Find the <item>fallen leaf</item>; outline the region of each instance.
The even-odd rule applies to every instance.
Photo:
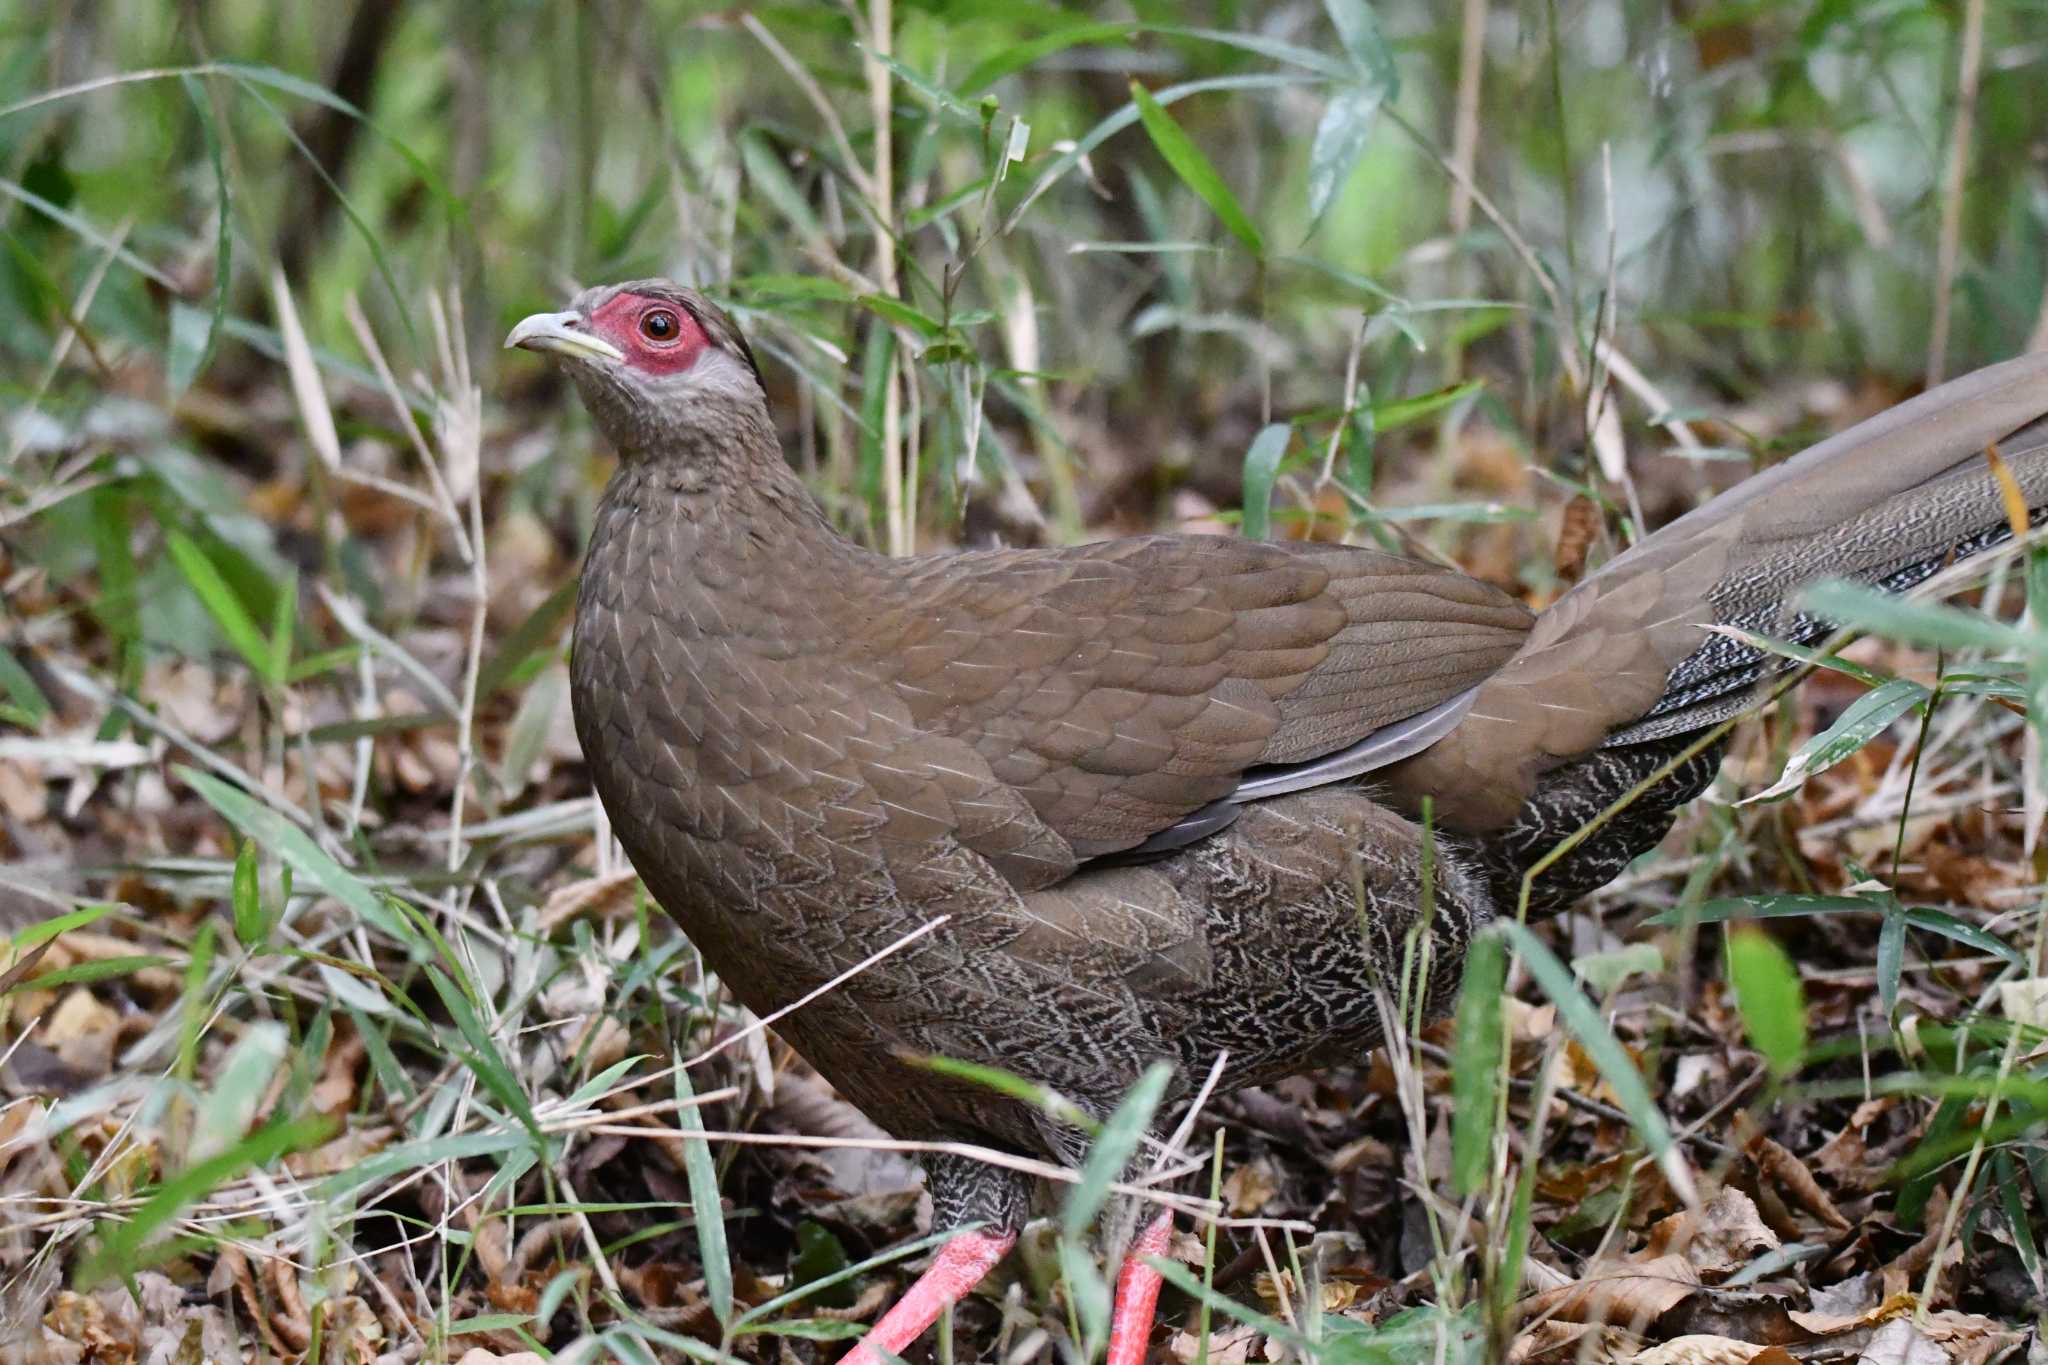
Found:
[[[1950,1365],[1948,1354],[1939,1346],[1918,1331],[1909,1318],[1899,1317],[1882,1324],[1858,1357],[1858,1365]]]
[[[1635,1365],[1747,1365],[1764,1350],[1782,1350],[1782,1348],[1761,1348],[1755,1344],[1717,1335],[1693,1334],[1674,1338],[1643,1350],[1634,1357]]]
[[[1770,1180],[1789,1197],[1794,1204],[1817,1217],[1832,1230],[1839,1232],[1848,1231],[1852,1224],[1839,1210],[1805,1164],[1785,1147],[1767,1135],[1759,1133],[1748,1142],[1746,1150],[1762,1176]]]
[[[1589,1265],[1581,1280],[1525,1298],[1516,1306],[1522,1319],[1545,1315],[1564,1322],[1605,1323],[1648,1326],[1701,1288],[1699,1269],[1682,1255],[1666,1255],[1642,1262],[1608,1262]]]
[[[1755,1203],[1738,1189],[1724,1188],[1700,1211],[1682,1210],[1658,1222],[1649,1231],[1644,1258],[1679,1256],[1697,1268],[1702,1278],[1713,1279],[1728,1275],[1762,1253],[1780,1247],[1780,1239],[1762,1222]]]
[[[1270,1163],[1261,1158],[1240,1166],[1222,1183],[1221,1194],[1232,1216],[1240,1217],[1253,1216],[1263,1210],[1279,1189],[1279,1183]]]

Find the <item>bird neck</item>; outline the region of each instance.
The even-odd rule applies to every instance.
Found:
[[[676,549],[687,545],[698,552],[748,555],[752,546],[798,546],[855,548],[832,528],[813,496],[787,462],[765,404],[736,404],[693,413],[691,422],[644,431],[639,440],[617,442],[621,461],[604,501],[643,519],[670,527],[670,535],[687,528]]]
[[[663,580],[683,599],[704,592],[738,603],[776,596],[766,586],[798,577],[841,587],[886,572],[885,560],[840,536],[784,457],[765,411],[669,432],[657,451],[622,446],[620,463],[601,501],[591,543],[589,567],[621,576],[622,581]]]

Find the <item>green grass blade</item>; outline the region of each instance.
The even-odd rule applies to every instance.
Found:
[[[197,1201],[246,1170],[266,1168],[287,1153],[308,1148],[323,1140],[334,1125],[323,1115],[292,1120],[280,1118],[234,1146],[191,1167],[161,1184],[128,1221],[110,1225],[102,1235],[100,1245],[80,1266],[74,1279],[81,1289],[88,1289],[137,1268],[143,1261],[142,1252],[152,1236]]]
[[[1578,988],[1565,964],[1529,929],[1510,920],[1499,926],[1529,967],[1531,973],[1558,1008],[1560,1016],[1607,1081],[1651,1155],[1663,1169],[1674,1190],[1691,1192],[1692,1181],[1676,1149],[1671,1130],[1631,1057],[1590,1000]]]
[[[1454,1186],[1461,1196],[1468,1195],[1485,1185],[1493,1147],[1504,1046],[1503,1007],[1506,955],[1500,935],[1485,932],[1474,938],[1467,956],[1463,983],[1457,1007],[1452,1065]]]
[[[176,774],[242,833],[275,852],[298,872],[372,926],[415,947],[418,937],[372,890],[323,851],[307,834],[274,810],[219,779],[180,764]]]
[[[694,1101],[694,1091],[679,1051],[674,1056],[679,1125],[685,1135],[684,1148],[687,1178],[705,1284],[706,1296],[721,1327],[732,1324],[733,1278],[717,1175],[699,1107]]]

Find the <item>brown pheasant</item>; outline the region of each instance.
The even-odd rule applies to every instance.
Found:
[[[525,318],[506,342],[558,356],[621,461],[600,505],[580,591],[572,663],[575,724],[604,807],[643,880],[742,1002],[766,1015],[853,971],[777,1028],[832,1083],[892,1133],[1073,1160],[1078,1136],[1030,1106],[914,1063],[927,1054],[997,1065],[1054,1089],[1100,1117],[1154,1062],[1174,1068],[1169,1100],[1186,1103],[1220,1057],[1227,1089],[1362,1055],[1382,1036],[1374,986],[1396,977],[1423,903],[1425,797],[1436,817],[1427,997],[1446,999],[1471,933],[1514,900],[1529,866],[1716,723],[1742,709],[1784,661],[1705,627],[1716,623],[1806,642],[1824,630],[1786,602],[1812,579],[1841,575],[1899,591],[2010,532],[1985,449],[1997,445],[2031,506],[2048,505],[2048,354],[2013,360],[1944,385],[1757,476],[1620,554],[1541,615],[1469,576],[1370,549],[1159,535],[1058,549],[973,551],[893,561],[839,537],[781,455],[753,353],[727,316],[696,292],[656,279],[585,291],[567,311]],[[1026,1214],[1032,1184],[1010,1170],[944,1156],[926,1163],[938,1227],[962,1229],[850,1359],[900,1352],[1007,1252]],[[1681,766],[1536,883],[1538,906],[1556,906],[1612,877],[1712,778],[1717,749]],[[1164,1247],[1165,1216],[1142,1232],[1120,1274],[1108,1356],[1117,1365],[1142,1359],[1160,1280],[1141,1257]]]

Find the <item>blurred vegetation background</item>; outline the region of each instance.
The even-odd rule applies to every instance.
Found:
[[[84,1340],[93,1278],[163,1266],[188,1296],[233,1307],[192,1327],[284,1356],[410,1359],[598,1340],[625,1360],[836,1332],[828,1315],[789,1326],[780,1290],[823,1282],[908,1230],[901,1207],[816,1210],[815,1188],[882,1177],[672,1142],[673,1171],[605,1127],[620,1107],[786,1134],[838,1124],[689,966],[689,950],[633,897],[574,752],[562,662],[570,585],[608,460],[554,373],[497,347],[510,323],[588,284],[658,274],[702,285],[733,307],[761,354],[790,455],[849,534],[898,552],[969,543],[1048,543],[1158,528],[1369,539],[1455,560],[1539,604],[1595,560],[1751,470],[1941,378],[2048,342],[2048,0],[1117,0],[872,0],[723,7],[666,1],[12,0],[0,10],[0,926],[0,1198],[0,1318]],[[1426,1188],[1420,1132],[1444,1117],[1444,1095],[1401,1072],[1420,1119],[1324,1123],[1352,1164],[1294,1166],[1237,1110],[1230,1168],[1266,1171],[1228,1202],[1371,1235],[1400,1305],[1461,1299],[1460,1229],[1423,1251],[1410,1187],[1352,1172],[1369,1149]],[[1859,884],[1881,851],[1903,852],[1918,760],[1900,743],[1875,760],[1880,795],[1717,812],[1673,841],[1696,854],[1617,893],[1629,909],[1696,907],[1726,871],[1797,892]],[[1534,1202],[1550,1253],[1674,1207],[1619,1163],[1613,1125],[1546,1153],[1569,1177]],[[1974,840],[1985,871],[1928,857],[1922,888],[2008,910],[2035,874],[2015,826],[1958,801],[1913,841]],[[1714,1125],[1775,1095],[1723,1069],[1668,1093],[1671,1019],[1640,1003],[1610,1017],[1675,1115]],[[2044,1291],[2019,1148],[1973,1180],[2030,1284],[2001,1301],[2016,1317]],[[1942,728],[1980,794],[2019,803],[2019,719],[1988,707],[1983,724]],[[1985,1114],[1956,1096],[1918,1103],[1890,1138],[1952,1158]],[[1908,687],[1837,736],[1820,767],[1845,761],[1927,696]],[[1927,1167],[1867,1206],[1957,1226]],[[1949,915],[1928,940],[2020,973],[2019,952]],[[1790,711],[1741,761],[1768,782],[1814,717]],[[1984,982],[1919,979],[1907,970],[1907,1003],[1953,1017]],[[1866,1030],[1854,961],[1816,996],[1852,1040]],[[1887,988],[1876,1036],[1899,1021],[1905,911],[1891,899]],[[683,1092],[662,1060],[745,1035]],[[1856,802],[1862,842],[1843,852],[1800,837]],[[1956,1051],[1957,1072],[2005,1076],[2004,1034]],[[1527,1236],[1532,1206],[1496,1173],[1489,1216]],[[2048,1114],[2041,1095],[2005,1101],[2003,1143]],[[1802,1157],[1824,1134],[1774,1129]],[[1689,963],[1673,998],[1700,1012]]]

